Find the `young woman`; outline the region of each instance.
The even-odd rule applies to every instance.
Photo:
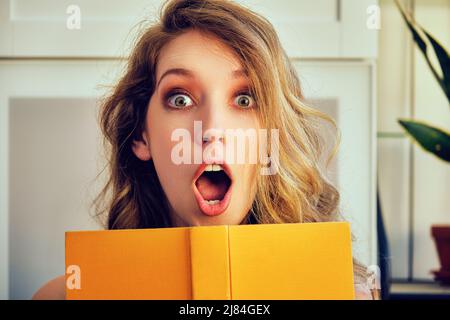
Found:
[[[266,19],[231,1],[215,0],[178,0],[166,2],[162,9],[160,21],[146,29],[139,39],[128,61],[128,68],[102,106],[101,115],[101,126],[109,148],[109,180],[97,200],[99,213],[106,213],[108,229],[145,228],[228,224],[321,222],[338,220],[339,192],[325,177],[321,163],[325,143],[317,123],[324,120],[334,124],[328,117],[305,104],[297,74],[281,45],[274,28]],[[237,152],[246,156],[244,162],[229,161],[221,151],[231,143],[224,131],[230,129],[240,132],[265,129],[269,136],[272,129],[277,129],[278,140],[263,149],[262,140],[258,138],[258,153],[265,150],[269,160],[266,164],[247,161],[255,153],[252,142]],[[33,298],[64,298],[64,276],[51,281],[37,292]],[[355,261],[354,266],[357,298],[370,298],[370,292],[362,285],[365,281],[365,268]],[[193,150],[201,150],[200,162],[194,160]],[[175,139],[187,133],[188,144]],[[262,169],[269,166],[276,169],[262,174]],[[200,135],[195,129],[199,123],[202,129]],[[204,152],[213,145],[216,152]]]

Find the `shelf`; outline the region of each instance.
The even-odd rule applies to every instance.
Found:
[[[390,289],[390,300],[416,299],[450,299],[450,286],[443,286],[438,283],[432,282],[409,282],[407,283],[392,283]]]

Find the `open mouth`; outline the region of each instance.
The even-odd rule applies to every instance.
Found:
[[[228,166],[225,164],[202,164],[197,171],[194,181],[194,192],[198,204],[201,211],[208,216],[212,216],[220,214],[224,212],[228,206],[231,196],[231,188],[232,184],[231,173]]]

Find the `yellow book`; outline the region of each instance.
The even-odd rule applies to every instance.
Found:
[[[350,224],[343,222],[321,223],[232,225],[145,229],[66,232],[66,299],[202,299],[237,300],[250,299],[354,299],[354,293]]]

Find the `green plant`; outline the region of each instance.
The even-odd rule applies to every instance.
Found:
[[[412,34],[414,41],[424,56],[429,67],[434,76],[447,98],[450,106],[450,57],[448,51],[429,33],[418,24],[406,11],[401,5],[398,0],[394,0],[403,18]],[[399,123],[413,139],[419,143],[425,150],[432,153],[444,161],[450,162],[450,134],[443,129],[437,128],[419,121],[407,119],[398,119]],[[439,62],[440,73],[432,63],[428,54],[428,49],[430,43]]]

